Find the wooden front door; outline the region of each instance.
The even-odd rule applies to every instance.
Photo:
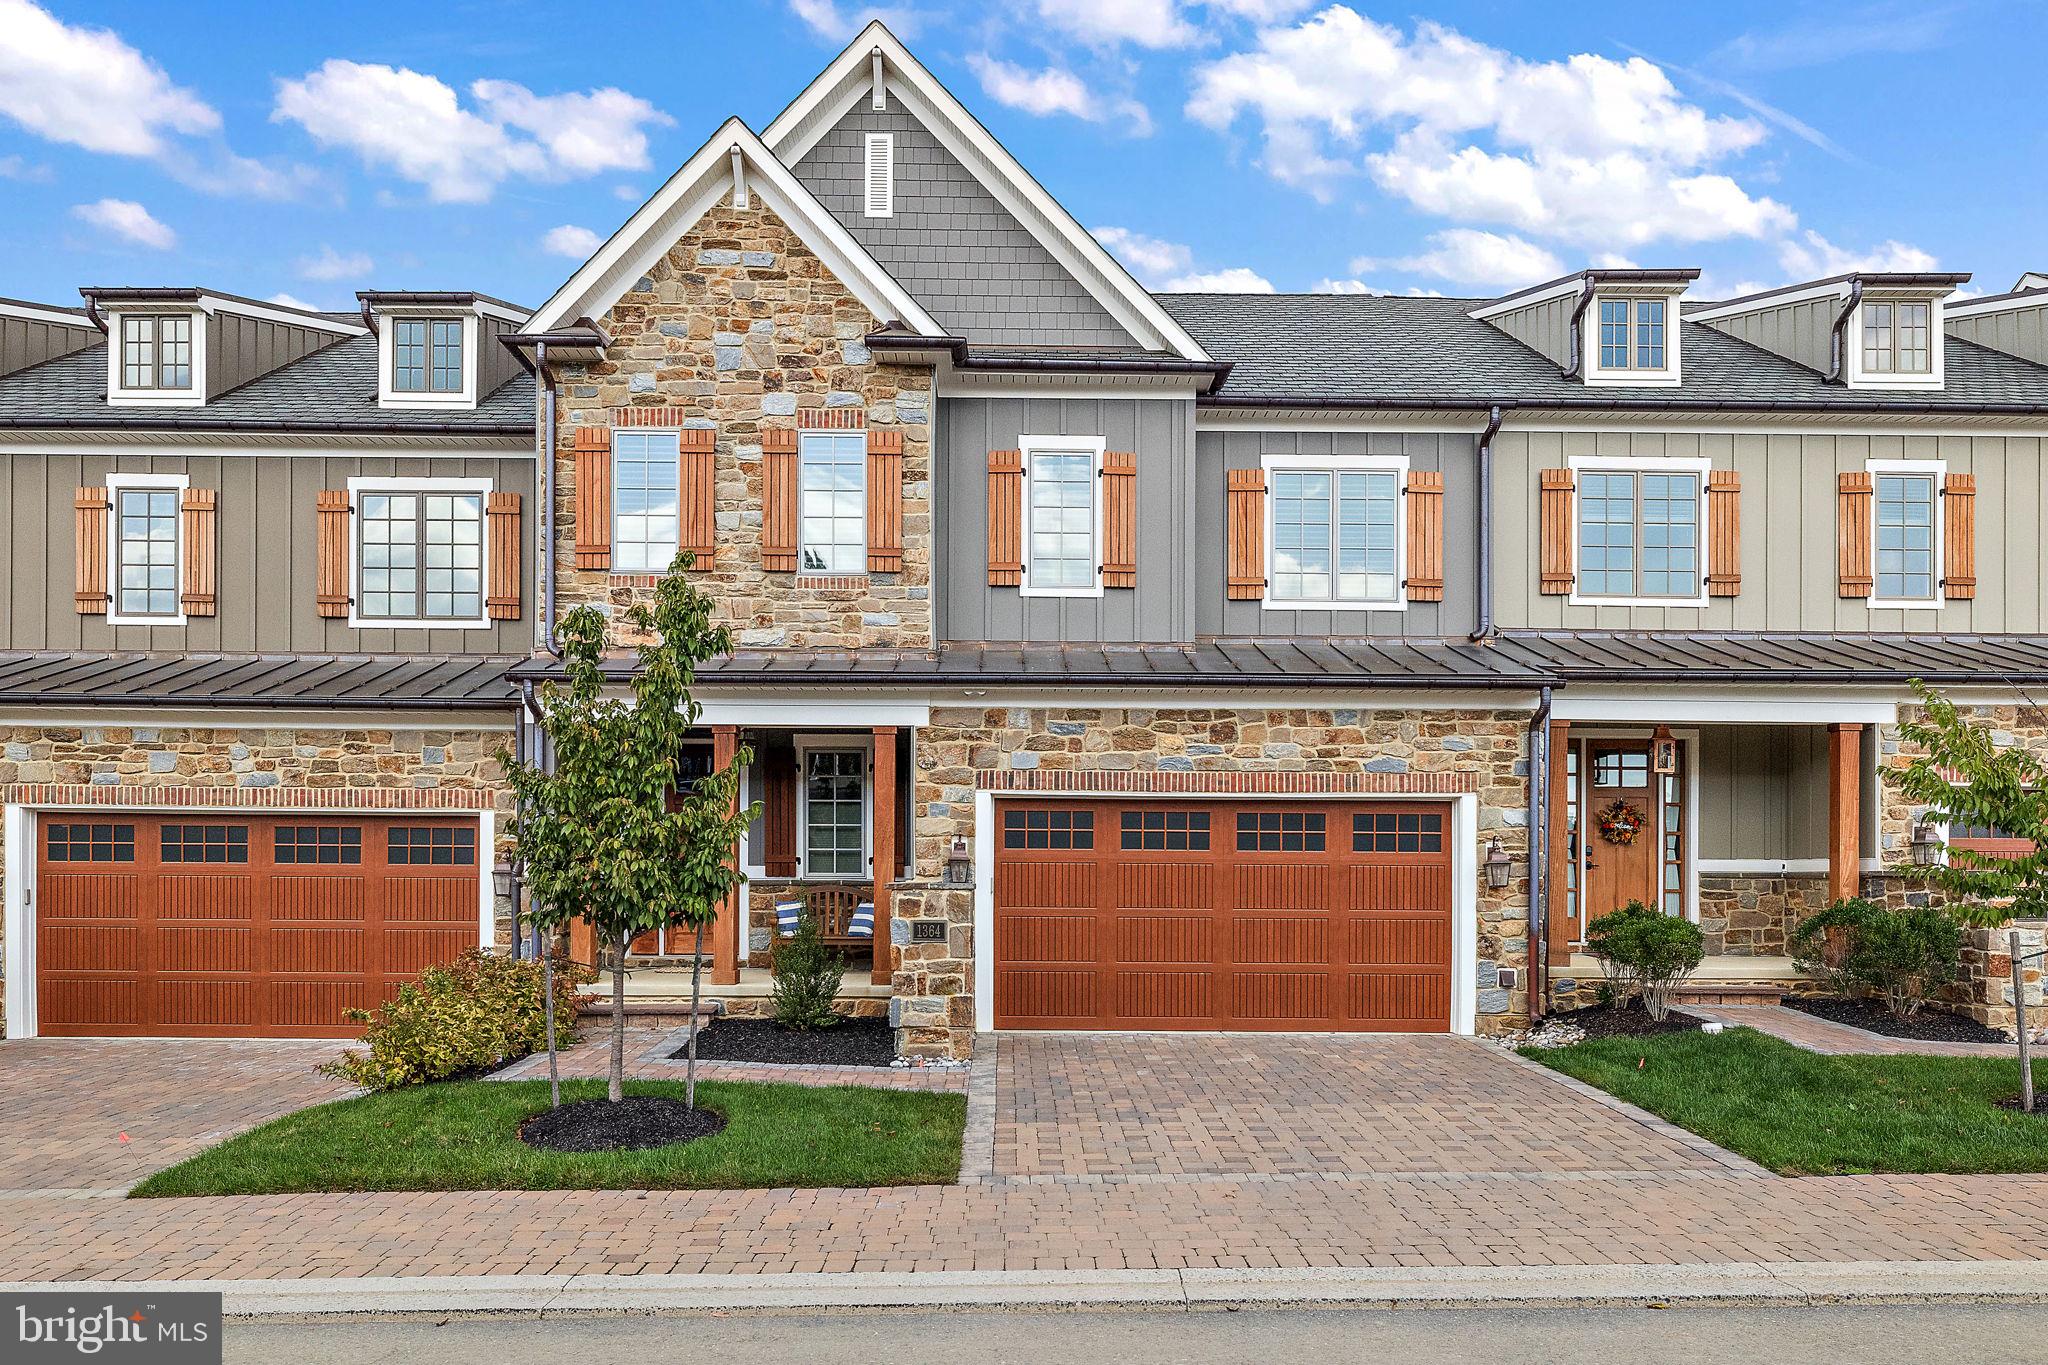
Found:
[[[1583,808],[1584,880],[1583,910],[1578,929],[1583,938],[1584,926],[1633,900],[1652,908],[1659,906],[1659,789],[1648,742],[1592,741],[1587,745],[1586,798]],[[1601,822],[1617,801],[1624,802],[1639,816],[1641,824],[1633,843],[1619,845],[1601,834]]]

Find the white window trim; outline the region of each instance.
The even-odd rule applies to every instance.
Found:
[[[1603,606],[1701,608],[1710,605],[1706,582],[1714,566],[1710,562],[1711,547],[1708,529],[1709,505],[1706,483],[1712,464],[1709,457],[1621,457],[1594,456],[1569,458],[1568,465],[1573,473],[1573,500],[1571,528],[1573,559],[1573,587],[1567,603],[1574,606]],[[1585,594],[1580,589],[1584,569],[1580,534],[1582,503],[1579,475],[1581,471],[1647,474],[1694,474],[1698,480],[1698,514],[1697,593],[1687,596],[1618,596]],[[1637,545],[1636,580],[1642,582],[1641,545]]]
[[[680,427],[633,427],[620,430],[653,436],[675,436],[677,443],[676,462],[678,480],[677,499],[677,540],[668,557],[658,568],[632,569],[621,568],[616,565],[616,548],[620,542],[619,529],[620,508],[617,495],[619,451],[615,433],[610,460],[610,476],[612,481],[610,543],[614,548],[614,565],[610,572],[620,574],[648,573],[665,574],[681,543],[681,524]]]
[[[852,436],[854,432],[831,430],[803,430],[798,433],[797,472],[798,513],[797,518],[798,577],[806,578],[835,577],[860,577],[868,572],[868,541],[869,511],[871,492],[867,484],[868,470],[866,458],[862,455],[859,462],[862,480],[861,551],[858,568],[844,570],[810,569],[803,565],[802,558],[805,542],[805,519],[802,508],[804,448],[806,441],[818,438]]]
[[[1020,531],[1022,572],[1019,590],[1023,597],[1068,598],[1101,598],[1104,594],[1102,563],[1104,548],[1104,505],[1102,473],[1106,443],[1105,438],[1040,435],[1023,435],[1018,439],[1024,468],[1021,483]],[[1031,520],[1034,456],[1044,454],[1086,454],[1092,460],[1092,548],[1096,567],[1090,586],[1037,588],[1031,582]]]
[[[494,625],[487,615],[490,592],[490,568],[488,496],[495,490],[490,478],[405,478],[380,476],[349,478],[350,514],[348,555],[349,626],[356,629],[441,630],[464,630],[487,629]],[[479,611],[475,618],[412,618],[404,619],[364,618],[359,615],[360,531],[361,526],[360,499],[363,492],[475,493],[482,500]]]
[[[864,156],[863,163],[864,217],[871,219],[893,218],[896,162],[894,135],[888,132],[870,132],[865,134],[863,141]],[[875,173],[878,149],[884,164],[884,178],[881,183],[881,193],[877,197]]]
[[[125,490],[174,490],[181,494],[189,487],[189,476],[180,474],[116,473],[108,476],[105,482],[109,500],[108,518],[106,583],[109,589],[109,601],[105,621],[111,626],[183,626],[187,624],[183,587],[187,551],[182,503],[176,515],[176,568],[178,580],[176,591],[177,609],[174,615],[128,615],[120,611],[121,582],[120,573],[120,493]]]
[[[797,881],[842,883],[849,885],[872,884],[874,859],[873,838],[874,761],[872,736],[816,734],[796,736],[793,744],[796,766],[797,829],[796,838]],[[862,758],[862,839],[861,858],[866,870],[857,875],[813,873],[808,866],[809,838],[809,807],[807,773],[808,755],[815,752],[859,753]]]
[[[1661,293],[1633,293],[1611,289],[1598,291],[1581,319],[1580,353],[1583,361],[1581,368],[1584,383],[1589,386],[1672,387],[1682,383],[1681,324],[1681,295]],[[1626,367],[1609,369],[1600,363],[1599,312],[1601,302],[1626,300],[1630,303],[1629,348],[1632,358],[1635,351],[1635,303],[1662,299],[1666,306],[1665,331],[1665,367],[1658,369]]]
[[[1942,299],[1938,297],[1903,295],[1866,294],[1854,310],[1842,338],[1847,360],[1846,375],[1849,388],[1873,390],[1937,390],[1945,387],[1945,324]],[[1930,370],[1923,373],[1869,373],[1864,370],[1864,307],[1872,303],[1924,303],[1928,304],[1930,312]]]
[[[386,311],[379,316],[378,339],[378,383],[380,408],[397,410],[472,409],[476,406],[479,362],[478,349],[479,330],[477,314],[466,309],[422,307]],[[463,323],[462,346],[463,388],[455,393],[402,393],[394,389],[395,324],[401,321],[444,321],[459,317]]]
[[[1872,593],[1866,601],[1873,608],[1939,611],[1945,604],[1945,477],[1948,465],[1942,460],[1868,459],[1864,468],[1872,477],[1869,544]],[[1878,530],[1876,478],[1880,475],[1926,475],[1931,481],[1931,552],[1930,595],[1924,598],[1887,598],[1878,594],[1877,540]]]
[[[203,407],[208,386],[206,337],[208,314],[197,306],[189,308],[133,308],[106,311],[108,360],[107,403],[117,407]],[[191,323],[192,341],[191,385],[184,389],[126,388],[123,383],[123,333],[126,318],[145,317],[188,317]]]
[[[1408,455],[1333,455],[1286,456],[1264,455],[1261,466],[1267,489],[1264,514],[1265,574],[1266,588],[1260,602],[1264,610],[1355,612],[1405,612],[1408,608],[1407,478],[1411,463]],[[1384,601],[1278,598],[1274,594],[1276,552],[1275,515],[1277,500],[1274,491],[1274,475],[1284,472],[1390,472],[1396,475],[1395,522],[1395,597]]]

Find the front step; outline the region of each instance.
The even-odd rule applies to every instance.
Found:
[[[1786,992],[1783,984],[1746,983],[1706,981],[1689,983],[1676,988],[1671,993],[1671,1003],[1680,1005],[1780,1005]]]
[[[691,1015],[689,1000],[647,999],[636,1000],[629,997],[624,1006],[625,1017],[632,1024],[680,1026],[689,1022]],[[581,1017],[610,1019],[613,1013],[611,998],[605,997],[587,998],[580,1004],[578,1012]],[[725,1000],[707,999],[701,1002],[697,1012],[698,1021],[701,1025],[725,1014]]]

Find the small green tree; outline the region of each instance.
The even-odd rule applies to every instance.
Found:
[[[625,957],[632,939],[646,932],[688,927],[695,935],[686,1102],[694,1107],[696,1008],[700,1000],[703,936],[722,902],[746,881],[732,852],[757,810],[737,808],[738,782],[752,755],[743,747],[728,765],[677,793],[677,778],[687,738],[702,711],[692,694],[698,664],[731,652],[730,631],[711,622],[713,601],[689,583],[684,573],[694,559],[686,550],[677,555],[650,605],[635,606],[628,617],[648,638],[638,648],[630,699],[606,692],[605,615],[588,604],[569,611],[560,624],[568,684],[547,683],[540,691],[541,723],[555,750],[552,768],[500,755],[521,806],[520,850],[535,903],[535,926],[550,930],[577,918],[588,919],[611,961],[613,1006],[608,1095],[614,1103],[623,1097]]]
[[[1910,869],[1947,894],[1947,913],[1965,924],[1994,928],[2012,918],[2048,918],[2048,773],[2037,756],[2022,746],[1998,744],[1990,728],[1963,718],[1952,702],[1917,679],[1912,684],[1922,711],[1899,722],[1902,736],[1922,751],[1887,776],[1909,801],[1924,808],[1932,818],[1955,824],[1992,828],[2029,844],[2031,852],[2006,854],[1951,847],[1946,862]]]
[[[1620,909],[1589,922],[1586,941],[1587,950],[1605,964],[1614,963],[1625,970],[1651,1018],[1661,1023],[1668,1015],[1672,991],[1704,960],[1704,942],[1701,930],[1691,922],[1650,909],[1639,901],[1631,901]]]
[[[1954,919],[1937,908],[1917,907],[1896,910],[1859,899],[1843,899],[1799,924],[1791,941],[1797,967],[1823,981],[1833,993],[1851,998],[1864,989],[1876,994],[1895,1018],[1910,1019],[1930,997],[1955,980],[1960,971],[1961,933]]]
[[[844,970],[844,957],[826,947],[815,918],[807,908],[800,916],[794,933],[777,944],[773,965],[771,1001],[776,1021],[788,1030],[807,1032],[828,1028],[839,1022],[832,1005],[841,987]]]

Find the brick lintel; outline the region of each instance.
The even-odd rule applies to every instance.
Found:
[[[1481,774],[1470,772],[1421,772],[1399,773],[1271,771],[1202,771],[1062,770],[983,771],[975,774],[978,789],[1013,792],[1067,792],[1090,791],[1143,794],[1284,795],[1309,796],[1363,794],[1445,795],[1479,791]]]
[[[425,810],[486,811],[496,807],[492,791],[450,788],[350,788],[187,786],[114,786],[98,784],[14,784],[0,787],[0,804],[36,806],[81,806],[135,808],[331,809],[420,811]]]

